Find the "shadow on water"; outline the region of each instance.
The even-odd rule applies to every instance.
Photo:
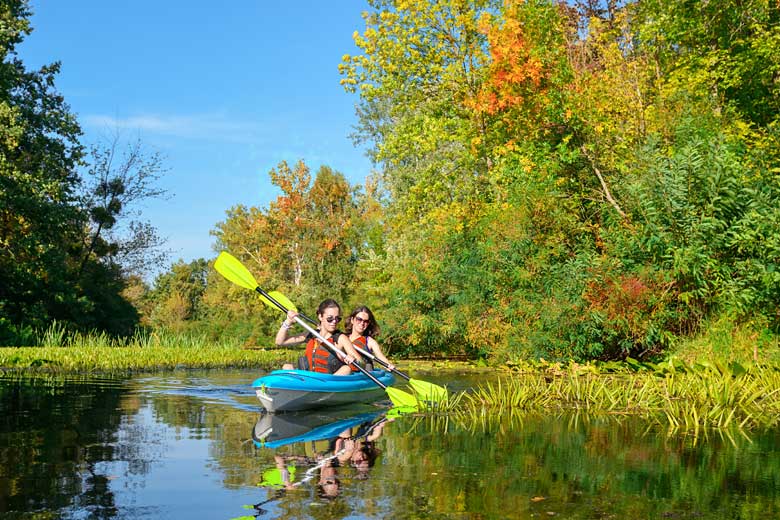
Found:
[[[751,519],[780,517],[780,431],[714,432],[696,438],[661,430],[641,420],[625,416],[487,414],[475,420],[443,415],[406,415],[387,419],[387,410],[370,406],[325,412],[263,415],[249,385],[257,375],[250,371],[196,371],[113,379],[0,379],[0,518],[77,518],[359,518],[519,518],[644,518]]]

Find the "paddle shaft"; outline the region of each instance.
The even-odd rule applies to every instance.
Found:
[[[311,327],[303,320],[300,317],[296,316],[295,321],[305,329],[317,338],[335,355],[340,356],[343,354],[317,331]],[[350,365],[357,367],[356,368],[361,372],[372,380],[376,384],[387,391],[387,386],[354,361]],[[255,290],[271,302],[281,310],[287,314],[288,310],[270,295],[258,286],[257,286]]]

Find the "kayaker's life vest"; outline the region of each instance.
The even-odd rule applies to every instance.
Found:
[[[308,370],[316,372],[332,374],[344,363],[325,346],[321,344],[319,340],[310,333],[306,347],[305,354],[308,364]],[[330,339],[330,343],[337,349],[336,345],[341,332],[336,331]]]
[[[374,354],[371,348],[369,347],[367,342],[368,336],[360,335],[356,340],[352,341],[353,345],[354,345],[367,352],[373,355]],[[365,368],[368,370],[373,370],[373,363],[371,359],[367,357],[363,359]],[[351,366],[353,372],[358,371],[357,367]],[[365,357],[361,355],[361,359]]]

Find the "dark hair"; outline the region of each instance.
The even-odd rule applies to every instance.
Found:
[[[376,446],[374,441],[366,442],[361,445],[356,452],[361,452],[363,455],[367,465],[364,467],[359,467],[354,461],[350,461],[352,466],[355,468],[356,472],[355,478],[361,480],[368,478],[368,470],[374,467],[376,461],[381,451]]]
[[[326,309],[334,307],[339,309],[341,311],[340,305],[333,299],[325,299],[319,304],[317,311],[317,316],[322,316]]]
[[[352,333],[352,321],[355,316],[360,313],[363,312],[367,313],[369,317],[369,323],[364,334],[367,336],[377,338],[380,332],[380,328],[371,310],[366,305],[360,305],[353,310],[353,311],[348,317],[345,324],[345,331],[348,335]]]

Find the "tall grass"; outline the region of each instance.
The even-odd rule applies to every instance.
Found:
[[[179,334],[166,330],[151,332],[139,331],[131,338],[116,338],[104,333],[70,333],[60,324],[55,322],[47,329],[38,335],[38,346],[0,348],[0,369],[4,372],[22,373],[26,372],[43,373],[84,373],[101,372],[112,373],[154,369],[171,369],[179,367],[204,368],[229,367],[258,367],[267,369],[279,366],[285,360],[293,359],[296,354],[285,349],[263,350],[245,350],[239,340],[228,339],[216,343],[205,335],[193,334]]]
[[[465,394],[458,413],[481,418],[485,413],[498,414],[510,410],[541,411],[586,411],[590,413],[640,416],[673,430],[689,431],[696,434],[703,428],[725,429],[734,426],[744,429],[777,426],[780,422],[780,367],[772,366],[713,363],[688,364],[673,360],[659,365],[643,365],[637,373],[629,369],[615,370],[614,364],[607,368],[598,368],[594,365],[572,365],[568,367],[526,368],[502,379],[498,383],[481,385],[471,393]]]
[[[139,329],[130,337],[115,337],[101,331],[95,331],[87,333],[79,332],[70,332],[60,323],[55,321],[48,328],[37,334],[37,345],[43,347],[71,347],[75,348],[102,347],[108,348],[117,347],[138,347],[142,348],[165,347],[177,347],[188,348],[214,346],[216,342],[205,334],[193,332],[175,332],[169,329],[157,329],[153,331]],[[216,344],[220,346],[238,348],[242,346],[241,341],[235,338],[221,338]]]

